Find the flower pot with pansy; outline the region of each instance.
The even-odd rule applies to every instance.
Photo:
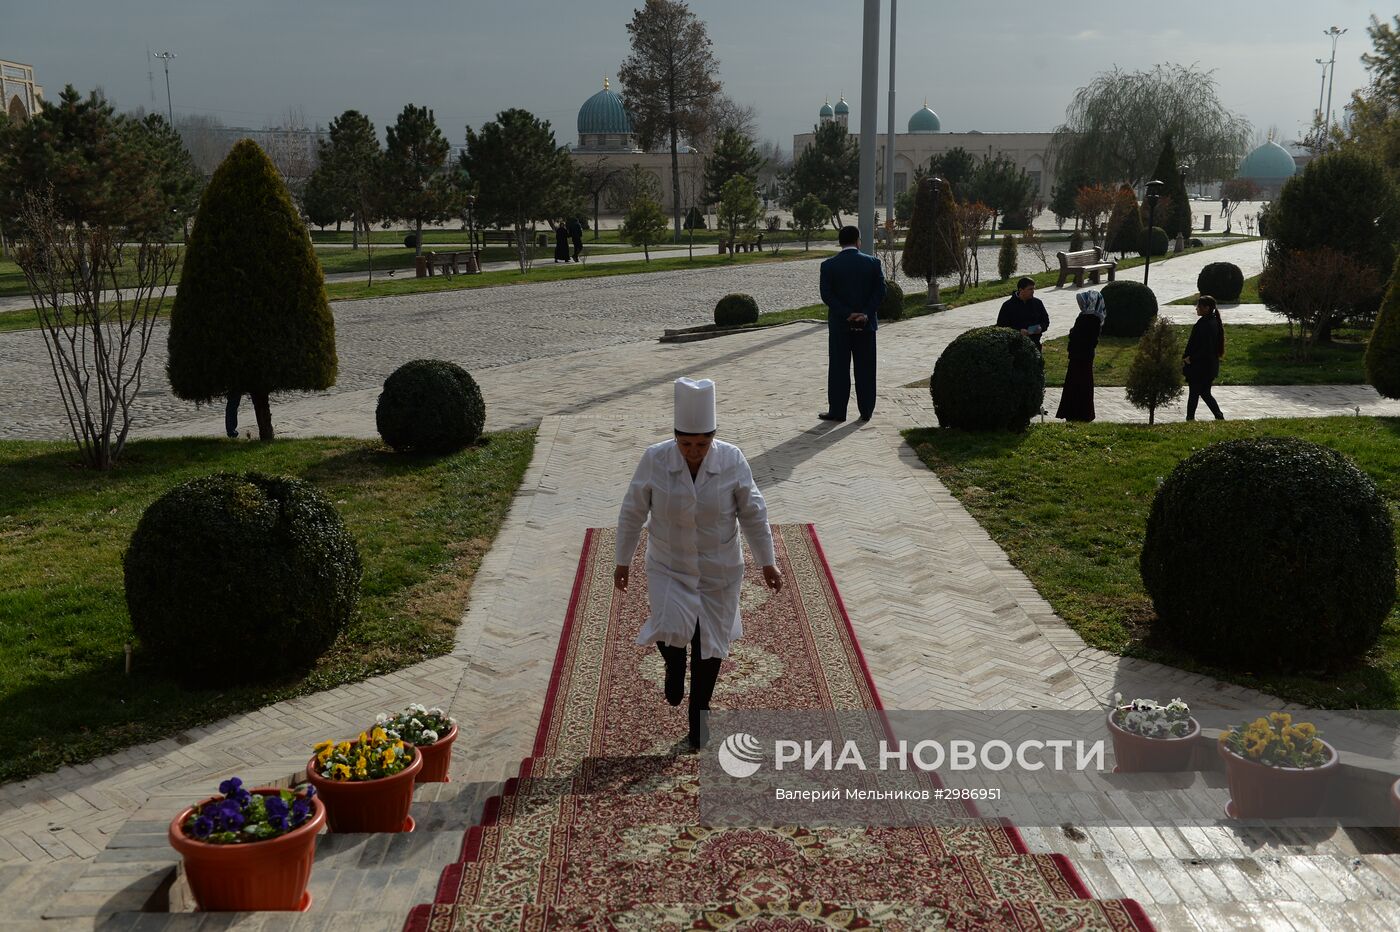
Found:
[[[376,720],[378,726],[415,747],[424,760],[416,779],[416,783],[449,782],[452,745],[458,736],[458,727],[454,720],[441,708],[428,708],[415,702],[394,716],[381,713]]]
[[[1113,744],[1116,763],[1115,772],[1176,772],[1188,770],[1201,729],[1186,703],[1179,697],[1164,705],[1150,699],[1138,699],[1125,703],[1121,694],[1115,694],[1113,708],[1109,711],[1107,721]]]
[[[329,828],[334,832],[404,832],[414,830],[414,821],[410,815],[415,779],[422,766],[422,758],[411,744],[391,735],[379,725],[350,741],[325,741],[317,745],[307,767],[308,780],[316,789],[326,808]]]
[[[1294,723],[1289,713],[1275,712],[1222,732],[1219,741],[1219,754],[1225,763],[1231,796],[1225,813],[1232,818],[1267,818],[1314,817],[1320,814],[1330,783],[1339,770],[1339,756],[1335,748],[1319,737],[1316,727],[1310,723]]]
[[[187,883],[200,911],[306,910],[312,898],[307,888],[314,860],[316,836],[326,821],[326,810],[313,787],[305,784],[294,789],[266,787],[246,789],[236,776],[220,783],[219,794],[181,811],[171,822],[167,833],[171,846],[180,854]]]

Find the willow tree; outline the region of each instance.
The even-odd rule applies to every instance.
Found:
[[[1078,89],[1067,108],[1064,123],[1055,129],[1051,145],[1056,157],[1058,178],[1067,178],[1077,174],[1099,183],[1126,182],[1135,186],[1150,178],[1166,136],[1174,140],[1178,160],[1191,166],[1191,178],[1209,180],[1228,177],[1248,147],[1252,128],[1244,117],[1229,110],[1219,100],[1214,72],[1173,64],[1160,64],[1147,71],[1124,71],[1116,67]]]
[[[274,164],[256,143],[246,138],[236,144],[212,176],[202,198],[186,250],[181,280],[170,315],[167,372],[173,393],[183,399],[206,403],[234,392],[246,392],[252,400],[261,440],[274,439],[269,397],[272,392],[324,390],[335,384],[338,366],[334,324],[324,287],[322,270],[305,227]]]

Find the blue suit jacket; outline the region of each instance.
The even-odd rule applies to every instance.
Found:
[[[884,298],[886,288],[882,265],[875,257],[864,255],[856,249],[846,249],[822,262],[820,268],[820,295],[829,310],[828,328],[846,330],[848,316],[853,313],[864,313],[868,318],[867,328],[874,332],[878,327],[878,311]]]

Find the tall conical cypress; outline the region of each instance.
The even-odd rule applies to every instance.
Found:
[[[1170,199],[1165,211],[1159,206],[1155,214],[1154,224],[1164,230],[1169,238],[1174,238],[1179,233],[1185,237],[1191,234],[1191,209],[1189,197],[1182,179],[1172,139],[1167,135],[1152,178],[1164,183],[1163,196]]]
[[[305,227],[273,163],[252,139],[238,142],[213,175],[203,195],[187,247],[182,274],[171,315],[167,374],[175,396],[204,403],[236,391],[250,394],[262,440],[273,438],[268,395],[276,391],[325,389],[335,384],[337,372],[334,323],[325,291],[322,270]]]
[[[1367,381],[1384,397],[1400,400],[1400,260],[1398,258],[1372,332],[1365,356],[1365,366]]]
[[[926,178],[919,185],[915,193],[915,203],[901,259],[901,269],[908,276],[926,281],[956,272],[961,261],[960,238],[951,186],[945,181],[939,186],[936,208],[932,185]]]
[[[1131,186],[1125,184],[1120,187],[1113,211],[1108,222],[1106,249],[1111,252],[1118,252],[1121,256],[1138,250],[1143,227],[1139,205],[1134,191]]]

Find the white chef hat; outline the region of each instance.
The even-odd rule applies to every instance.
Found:
[[[690,434],[708,433],[716,430],[715,395],[714,382],[709,379],[693,380],[682,376],[674,384],[674,428],[676,432]]]

